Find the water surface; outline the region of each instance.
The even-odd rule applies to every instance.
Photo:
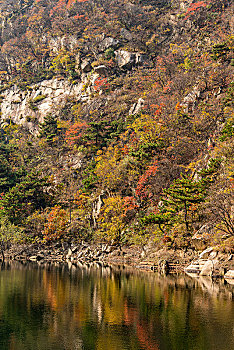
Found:
[[[11,263],[2,265],[0,271],[0,350],[126,350],[130,349],[165,350],[234,350],[234,314],[233,289],[231,285],[226,285],[221,281],[215,283],[205,278],[193,279],[187,276],[174,276],[164,277],[157,274],[137,271],[121,267],[101,267],[97,265],[44,265]]]

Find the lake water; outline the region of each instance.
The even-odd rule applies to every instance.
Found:
[[[48,265],[41,266],[34,264],[23,265],[19,263],[11,263],[0,267],[0,350],[95,350],[126,350],[130,349],[163,350],[191,350],[234,350],[234,314],[233,289],[231,285],[226,285],[221,281],[214,283],[209,279],[204,278],[194,279],[187,276],[160,276],[156,273],[137,271],[128,268],[118,267],[104,267],[84,265],[77,266],[69,265]]]

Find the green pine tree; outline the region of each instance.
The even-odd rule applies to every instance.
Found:
[[[24,172],[23,169],[13,169],[10,160],[13,154],[14,154],[14,150],[13,147],[8,144],[5,143],[0,141],[0,193],[8,191],[11,187],[15,186],[15,185],[20,179]]]
[[[27,175],[22,181],[8,191],[0,200],[0,206],[2,209],[3,216],[7,217],[9,221],[15,224],[21,224],[27,216],[31,215],[35,210],[39,210],[47,206],[52,204],[52,196],[48,193],[48,188],[50,185],[46,177],[42,178],[38,173],[34,172]]]
[[[45,137],[48,144],[51,145],[53,144],[54,140],[58,133],[58,129],[57,122],[56,118],[52,115],[50,114],[44,118],[44,122],[40,125],[39,133],[39,137]]]
[[[165,227],[170,227],[172,224],[172,218],[171,213],[166,213],[160,212],[156,214],[155,213],[151,213],[151,214],[143,218],[142,218],[141,222],[144,224],[157,224],[160,230],[163,234],[164,235],[166,235]]]
[[[182,175],[181,178],[174,180],[174,181],[169,188],[164,190],[164,195],[162,199],[163,203],[163,210],[170,213],[176,218],[176,215],[182,211],[183,211],[184,222],[186,226],[187,234],[189,231],[189,218],[188,214],[189,212],[189,208],[191,204],[198,204],[204,201],[205,197],[206,191],[203,181],[193,181],[189,175]]]

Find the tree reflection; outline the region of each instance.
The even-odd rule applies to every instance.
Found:
[[[186,276],[174,277],[163,277],[152,273],[134,272],[129,269],[113,268],[95,265],[70,266],[66,265],[57,266],[48,264],[41,266],[31,264],[27,266],[1,265],[0,278],[0,350],[10,349],[14,350],[25,349],[41,350],[52,349],[98,349],[102,350],[141,349],[151,350],[164,349],[231,349],[233,345],[231,331],[233,318],[232,290],[221,284],[208,288],[209,282],[196,280]],[[228,340],[224,346],[222,336]]]

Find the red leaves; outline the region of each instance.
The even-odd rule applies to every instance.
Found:
[[[58,2],[53,8],[50,12],[50,16],[52,16],[55,12],[60,11],[64,11],[64,10],[66,7],[66,1],[64,0],[59,0]]]
[[[125,216],[128,211],[135,210],[137,207],[138,209],[138,206],[134,197],[132,196],[126,196],[128,197],[124,197],[124,206],[125,212],[124,214]]]
[[[154,110],[153,111],[153,113],[156,117],[160,117],[161,116],[164,105],[163,103],[160,103],[160,105],[156,104],[152,104],[150,105],[150,109]]]
[[[172,81],[168,81],[167,83],[163,88],[163,92],[166,93],[171,91],[171,86],[173,82]]]
[[[56,12],[64,11],[65,9],[69,9],[68,10],[77,2],[81,3],[89,1],[87,0],[68,0],[66,3],[66,0],[59,0],[57,4],[57,6],[56,4],[50,12],[51,17]]]
[[[195,3],[192,3],[185,14],[185,19],[188,19],[191,15],[195,14],[195,12],[199,9],[203,7],[205,7],[210,3],[206,3],[205,1],[199,1]]]
[[[74,16],[73,19],[79,19],[84,17],[84,15],[80,15],[78,14]]]
[[[68,215],[66,211],[59,206],[56,206],[50,209],[52,210],[48,212],[47,222],[46,223],[44,229],[42,233],[45,240],[48,241],[52,241],[60,239],[64,234],[65,234],[68,223]]]
[[[66,142],[70,145],[74,145],[76,143],[81,139],[85,132],[88,127],[88,125],[87,123],[83,121],[79,121],[70,126],[70,128],[66,131],[65,138]]]
[[[97,91],[101,90],[102,89],[106,90],[110,87],[110,83],[109,85],[107,78],[102,78],[100,77],[96,79],[94,85],[94,90]]]
[[[123,149],[122,147],[122,152],[124,155],[128,155],[129,153],[129,146],[128,145],[124,145]]]
[[[154,161],[152,165],[148,167],[148,168],[145,173],[141,176],[138,182],[136,190],[136,195],[142,199],[152,198],[152,194],[149,190],[149,184],[150,178],[156,174],[158,167],[158,162],[156,161]]]

